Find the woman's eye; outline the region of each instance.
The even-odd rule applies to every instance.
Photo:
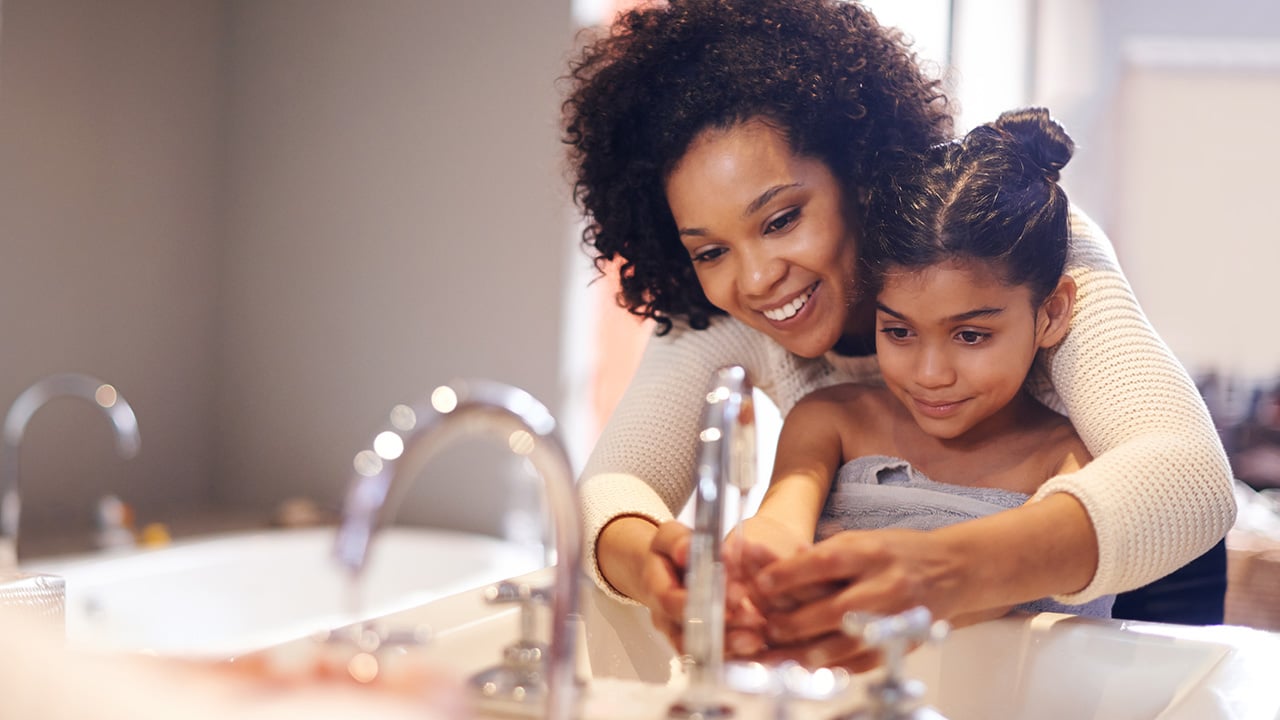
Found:
[[[793,225],[798,218],[800,213],[800,208],[793,208],[772,219],[766,224],[765,233],[769,234],[782,231]]]
[[[711,248],[697,252],[692,257],[693,263],[700,263],[709,262],[718,258],[725,253],[725,248]]]
[[[908,329],[899,327],[883,328],[881,332],[887,337],[893,340],[904,340],[909,338],[911,334]]]
[[[958,332],[956,337],[964,344],[969,345],[975,345],[980,343],[990,336],[988,333],[968,330]]]

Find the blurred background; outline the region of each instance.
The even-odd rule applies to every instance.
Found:
[[[579,468],[633,367],[648,330],[618,309],[582,251],[559,139],[560,78],[580,28],[604,24],[627,2],[604,0],[0,0],[0,409],[43,375],[69,371],[88,372],[115,385],[138,413],[143,451],[131,461],[116,458],[108,425],[89,403],[53,401],[33,417],[22,445],[23,554],[87,550],[100,498],[115,493],[130,506],[137,523],[163,522],[179,534],[272,523],[287,500],[305,498],[323,515],[338,507],[357,451],[367,446],[395,404],[419,402],[437,385],[459,377],[485,377],[524,387],[555,411]],[[1064,177],[1070,196],[1109,233],[1141,302],[1162,335],[1204,387],[1233,451],[1251,451],[1250,483],[1280,485],[1280,414],[1274,400],[1280,353],[1274,299],[1280,244],[1271,211],[1280,192],[1275,120],[1280,111],[1280,3],[1262,0],[1117,0],[882,0],[870,4],[885,23],[903,27],[960,104],[960,131],[1018,105],[1046,104],[1073,135],[1079,148]],[[400,509],[399,520],[495,534],[511,534],[510,501],[524,471],[490,445],[461,445],[437,459]]]

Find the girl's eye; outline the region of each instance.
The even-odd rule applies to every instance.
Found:
[[[889,327],[881,330],[882,333],[891,340],[905,340],[911,337],[911,332],[907,328],[897,327]]]
[[[779,232],[785,230],[796,222],[800,213],[800,208],[793,208],[770,220],[765,227],[765,233],[770,234]]]
[[[725,248],[717,247],[699,251],[692,256],[693,263],[704,263],[712,261],[718,258],[726,252]]]
[[[976,345],[981,343],[987,339],[990,335],[982,332],[970,330],[959,331],[956,336],[962,344],[971,345]]]

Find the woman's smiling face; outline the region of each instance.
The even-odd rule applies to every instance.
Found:
[[[666,181],[666,196],[680,235],[707,300],[730,315],[771,337],[790,352],[806,357],[817,357],[830,350],[847,330],[855,301],[857,254],[855,239],[846,221],[841,185],[822,160],[795,155],[783,133],[761,120],[750,120],[725,129],[709,129],[699,134]]]

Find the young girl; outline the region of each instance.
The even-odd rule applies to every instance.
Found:
[[[779,440],[772,483],[755,518],[745,523],[742,538],[784,556],[809,539],[821,540],[843,530],[893,528],[928,532],[1023,505],[1047,479],[1081,469],[1091,457],[1068,419],[1037,401],[1028,389],[1039,354],[1051,352],[1068,331],[1076,294],[1075,280],[1064,272],[1068,243],[1068,201],[1056,178],[1074,150],[1072,141],[1043,108],[1007,112],[958,141],[933,147],[921,167],[907,169],[898,187],[870,198],[865,264],[875,299],[876,353],[884,385],[840,384],[808,394],[787,416]],[[1114,596],[1107,595],[1074,607],[1047,599],[1021,604],[1018,609],[1109,616]]]

